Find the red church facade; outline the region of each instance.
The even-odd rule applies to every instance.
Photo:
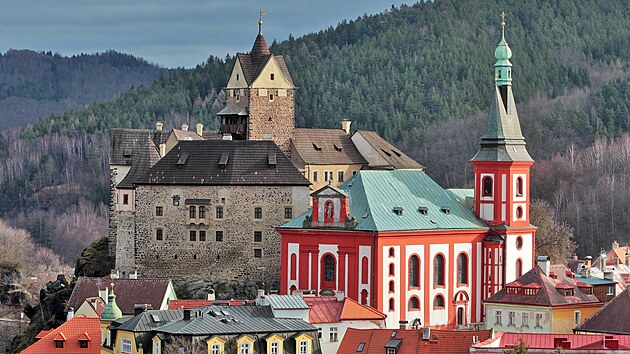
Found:
[[[484,321],[482,301],[500,290],[504,284],[511,282],[533,267],[535,228],[529,224],[529,171],[533,161],[526,150],[511,89],[511,52],[503,38],[495,53],[495,94],[478,152],[471,161],[475,172],[474,190],[445,190],[421,171],[361,171],[338,188],[325,186],[313,193],[311,210],[277,229],[282,236],[281,265],[281,293],[286,294],[298,290],[309,290],[322,294],[344,291],[347,295],[363,304],[368,304],[387,314],[387,327],[393,328],[403,324],[410,326],[465,326]]]

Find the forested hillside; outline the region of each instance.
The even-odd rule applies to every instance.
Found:
[[[23,126],[35,122],[38,118],[70,110],[79,110],[85,105],[109,100],[132,87],[151,83],[162,76],[167,70],[130,55],[111,51],[95,54],[83,54],[70,57],[65,57],[49,52],[36,52],[28,50],[11,50],[4,54],[0,53],[0,129]]]
[[[491,96],[494,50],[500,38],[499,12],[507,11],[506,37],[514,53],[514,89],[528,148],[537,162],[533,171],[532,196],[547,199],[561,218],[574,226],[579,255],[594,254],[615,239],[626,244],[630,227],[630,202],[627,165],[627,135],[630,130],[629,117],[630,9],[623,0],[595,0],[575,2],[571,0],[512,2],[507,6],[500,0],[471,0],[430,2],[390,9],[383,14],[363,17],[311,35],[274,44],[271,51],[284,55],[298,89],[297,120],[299,127],[337,127],[342,117],[353,120],[353,129],[375,129],[425,165],[429,174],[446,187],[470,186],[472,171],[467,161],[474,155]],[[194,69],[174,71],[153,84],[134,89],[112,101],[49,117],[21,131],[4,132],[0,139],[0,197],[1,215],[11,218],[16,226],[26,227],[37,240],[45,240],[55,249],[54,243],[66,236],[54,225],[59,218],[78,220],[80,212],[103,221],[108,181],[107,160],[107,135],[111,127],[149,127],[159,120],[169,128],[183,122],[218,126],[214,114],[222,104],[222,89],[234,59],[211,59]]]

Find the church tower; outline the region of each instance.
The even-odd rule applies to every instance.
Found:
[[[476,215],[492,228],[490,236],[484,241],[483,276],[484,282],[482,292],[484,298],[491,296],[505,284],[513,281],[532,268],[534,263],[535,227],[530,224],[530,168],[534,161],[527,152],[512,91],[512,65],[510,61],[512,52],[505,39],[505,18],[502,19],[502,37],[495,51],[496,62],[494,79],[495,87],[484,133],[481,138],[479,151],[471,160],[474,170],[475,185],[474,206]]]
[[[227,105],[217,114],[221,120],[221,125],[219,131],[226,139],[243,140],[273,140],[287,156],[290,152],[290,141],[293,136],[295,125],[295,87],[282,55],[272,55],[262,33],[262,19],[263,11],[259,21],[259,32],[249,54],[238,54],[226,87],[227,97]]]

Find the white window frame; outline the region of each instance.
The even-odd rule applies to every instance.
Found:
[[[132,346],[132,342],[130,339],[126,338],[121,338],[121,353],[126,354],[132,354],[133,352]]]
[[[280,348],[280,344],[278,340],[270,342],[270,353],[268,354],[280,354],[279,350]]]
[[[528,321],[529,314],[527,313],[522,313],[522,317],[521,315],[522,321],[522,326],[529,326]]]
[[[155,340],[153,347],[153,354],[159,354],[161,353],[160,348],[160,342],[156,341]],[[218,354],[220,354],[219,352]]]
[[[213,343],[211,347],[211,354],[222,354],[222,345],[219,343]]]
[[[614,295],[615,291],[615,286],[613,285],[608,285],[607,287],[607,291],[606,295]]]
[[[581,318],[581,311],[577,310],[578,311],[574,311],[574,321],[575,325],[576,325],[580,324]]]
[[[309,346],[308,345],[308,341],[303,339],[299,341],[299,350],[298,354],[309,354],[309,349],[308,351]]]
[[[539,313],[538,313],[536,314],[535,315],[535,326],[540,327],[542,327],[541,322],[542,324],[543,315]]]
[[[242,354],[250,354],[251,343],[249,342],[241,342],[240,346],[239,347],[239,353]]]
[[[330,327],[330,331],[329,336],[330,342],[338,342],[338,328],[336,327]]]
[[[498,310],[496,311],[495,312],[495,323],[497,324],[502,325],[502,311]]]

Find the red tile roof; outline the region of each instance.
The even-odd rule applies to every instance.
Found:
[[[380,320],[385,319],[386,315],[371,307],[362,305],[352,299],[346,297],[343,301],[337,301],[336,297],[304,297],[304,301],[310,306],[309,315],[309,321],[311,324],[324,323],[337,323],[346,320]]]
[[[630,316],[627,315],[630,308],[630,288],[627,288],[606,304],[594,314],[575,328],[576,331],[585,332],[598,333],[625,334],[630,335]]]
[[[47,335],[51,330],[41,330],[35,337],[35,339],[40,339]]]
[[[341,321],[350,320],[381,320],[386,318],[386,315],[376,309],[369,306],[361,305],[356,301],[350,298],[346,297],[344,301],[344,305],[341,314]]]
[[[611,335],[565,334],[511,333],[505,333],[499,332],[496,337],[474,345],[470,353],[503,353],[505,349],[518,345],[521,339],[529,348],[531,353],[533,349],[548,349],[552,350],[558,347],[560,342],[564,342],[564,352],[569,352],[582,353],[586,350],[600,350],[607,353],[614,348],[616,341],[619,349],[630,349],[630,335]]]
[[[46,354],[53,353],[76,354],[96,354],[100,353],[101,338],[100,323],[99,318],[90,318],[83,316],[77,316],[56,328],[49,331],[36,342],[20,353],[27,354]],[[55,348],[55,341],[64,340],[64,349],[59,349]],[[80,340],[88,340],[88,348],[80,348]],[[43,330],[38,336],[42,334]]]
[[[398,339],[402,340],[396,354],[446,353],[452,354],[465,353],[469,353],[469,349],[473,342],[473,337],[482,342],[490,337],[491,330],[471,331],[443,330],[431,330],[430,339],[426,341],[422,339],[422,330],[363,329],[357,329],[349,328],[346,333],[337,353],[338,354],[381,354],[385,353],[385,345],[392,339]],[[357,351],[361,343],[364,343],[362,352]]]

